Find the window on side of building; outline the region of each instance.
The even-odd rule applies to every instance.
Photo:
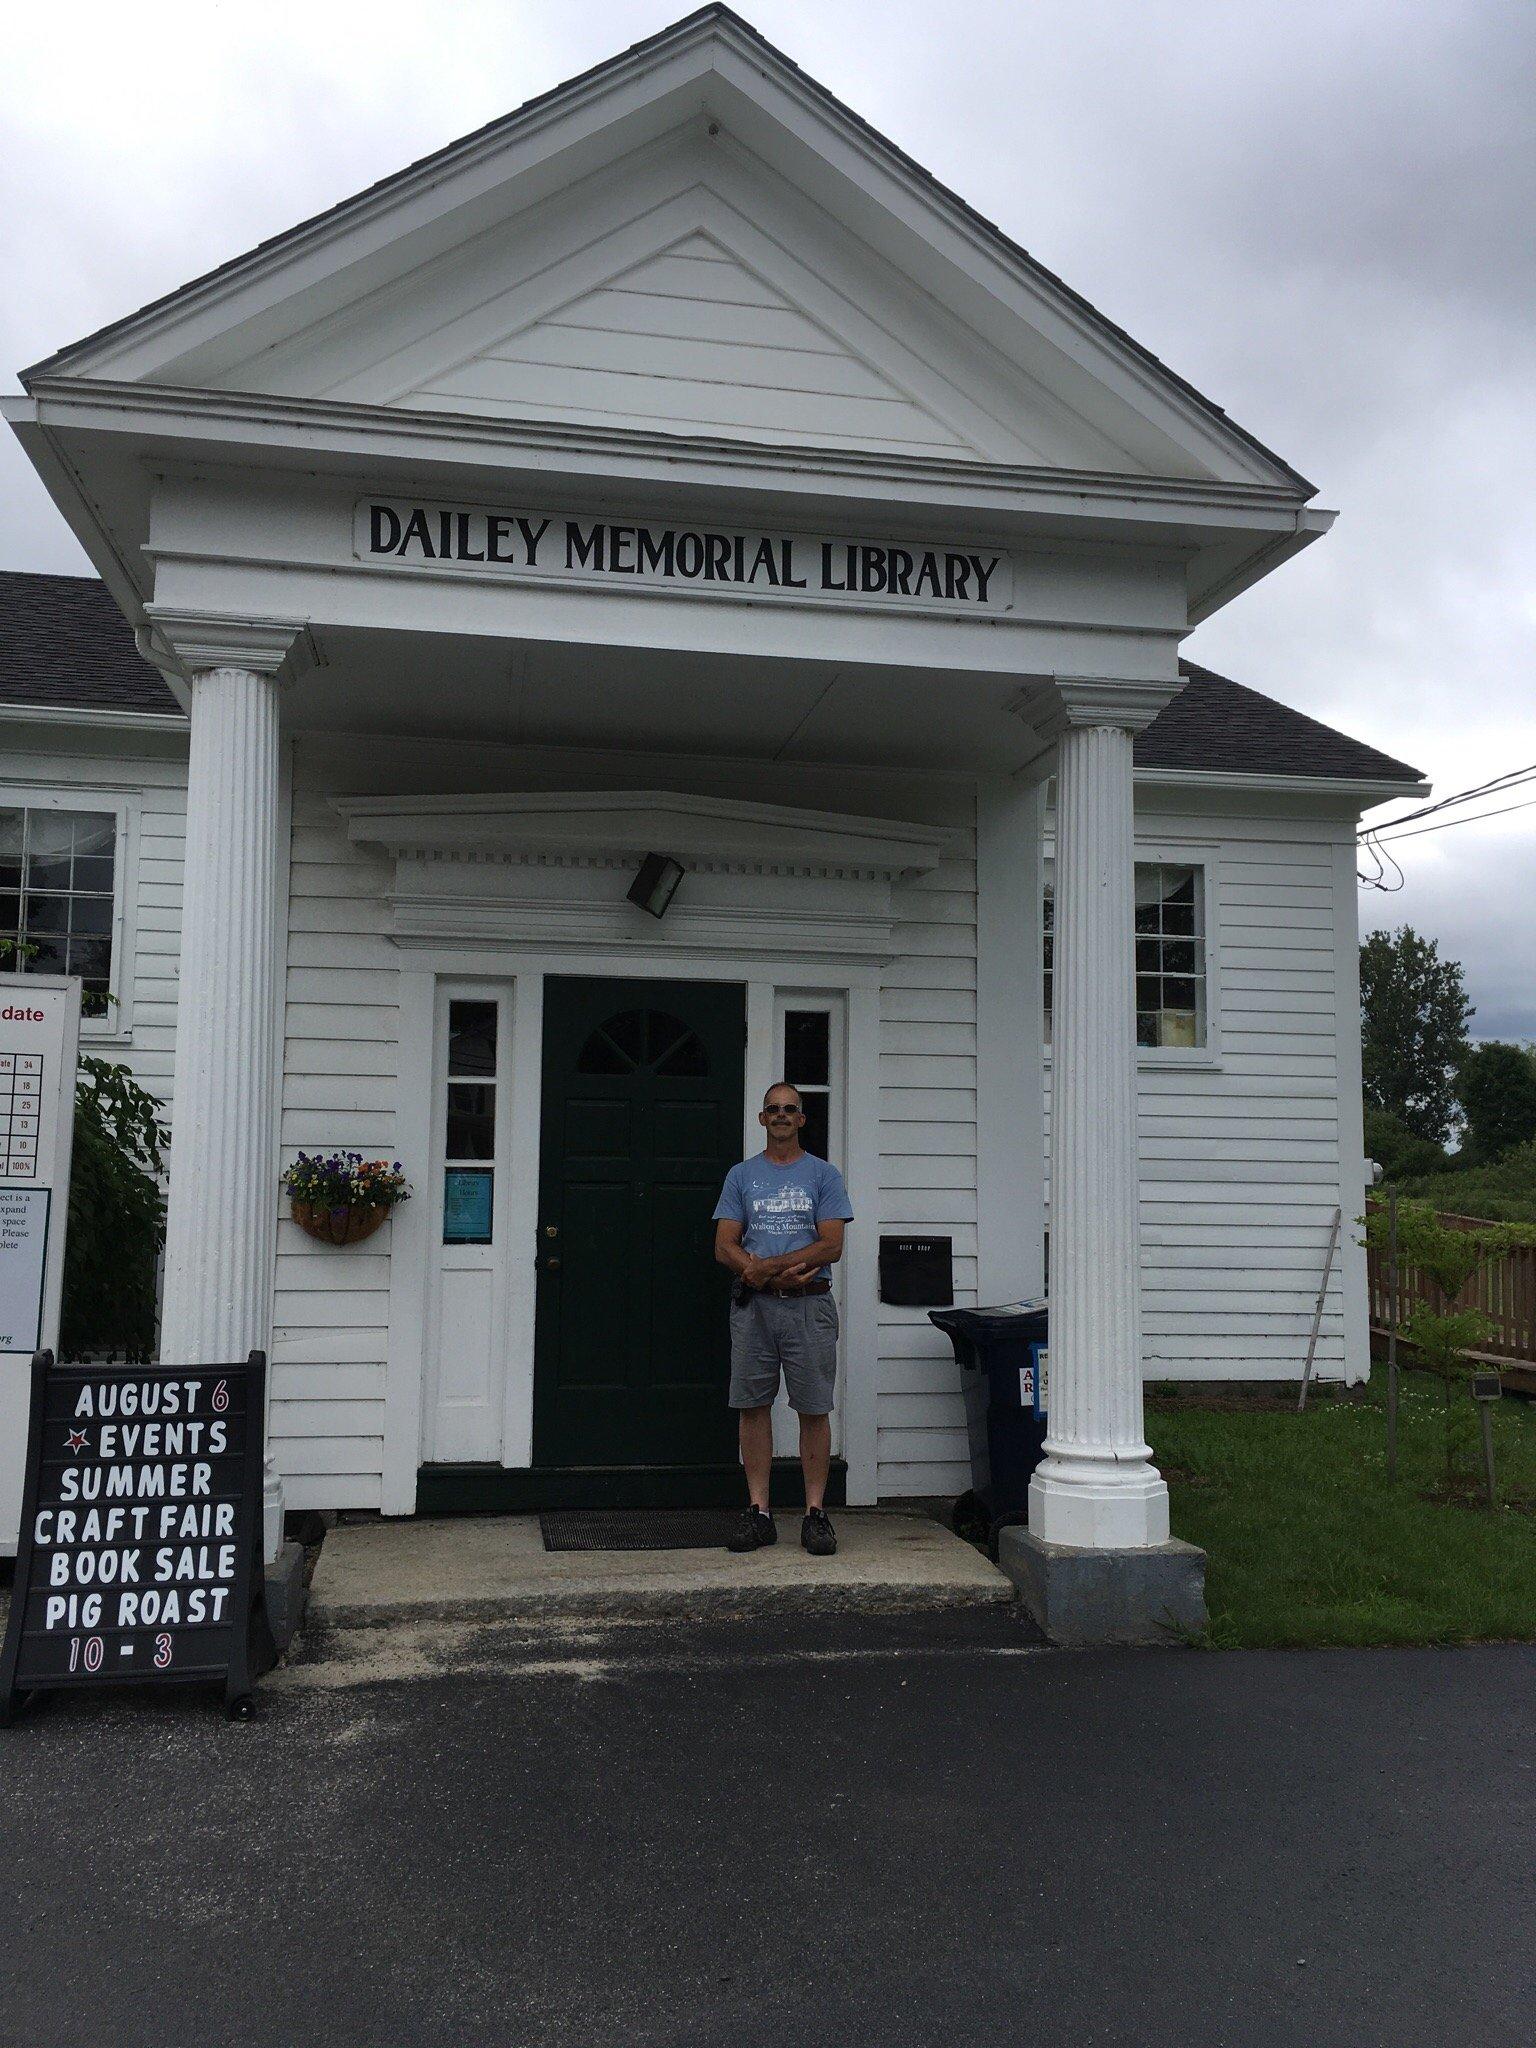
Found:
[[[1140,1050],[1200,1050],[1208,1043],[1208,979],[1204,867],[1198,863],[1152,861],[1136,863],[1134,962],[1137,1043]],[[1051,1042],[1054,956],[1054,878],[1047,863],[1043,910],[1045,1041]]]
[[[113,978],[122,965],[118,958],[121,819],[117,812],[0,801],[0,968],[25,973],[78,976],[82,984],[82,1018],[100,1032],[113,1030],[115,1006],[122,1000]]]

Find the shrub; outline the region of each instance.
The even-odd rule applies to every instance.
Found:
[[[1395,1113],[1367,1104],[1364,1113],[1365,1150],[1367,1157],[1380,1163],[1387,1181],[1400,1181],[1406,1176],[1429,1174],[1446,1170],[1451,1163],[1444,1149],[1433,1141],[1416,1135]]]
[[[1402,1193],[1427,1200],[1440,1211],[1511,1223],[1536,1223],[1536,1141],[1516,1147],[1494,1164],[1405,1176],[1399,1184]]]
[[[156,1266],[166,1230],[162,1174],[168,1131],[161,1121],[162,1102],[137,1085],[125,1069],[97,1056],[80,1059],[77,1081],[60,1338],[61,1354],[68,1359],[101,1351],[137,1362],[150,1360],[156,1347]]]

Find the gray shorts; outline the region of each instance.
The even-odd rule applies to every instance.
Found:
[[[835,1300],[830,1293],[793,1298],[757,1293],[747,1304],[730,1308],[731,1370],[729,1405],[735,1409],[770,1406],[779,1391],[781,1366],[791,1406],[800,1414],[826,1414],[833,1408],[839,1323]]]

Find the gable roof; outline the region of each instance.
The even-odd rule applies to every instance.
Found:
[[[1281,702],[1192,662],[1179,662],[1186,686],[1138,737],[1134,751],[1137,767],[1262,776],[1304,776],[1347,780],[1421,782],[1421,772]]]
[[[180,708],[161,674],[141,658],[127,622],[102,583],[89,576],[0,571],[0,703],[54,709],[180,715]]]
[[[100,374],[109,378],[223,386],[200,342],[186,359],[189,373],[171,368],[147,342],[214,307],[241,305],[261,361],[273,343],[272,306],[253,310],[247,294],[256,280],[297,273],[323,248],[336,285],[354,256],[369,293],[378,290],[377,254],[348,239],[394,209],[419,208],[425,194],[446,211],[462,204],[471,213],[468,174],[565,123],[589,123],[600,100],[647,84],[678,59],[707,67],[705,111],[715,111],[709,95],[730,70],[736,89],[756,99],[788,140],[791,124],[806,128],[805,116],[860,156],[881,185],[879,203],[894,221],[915,196],[934,232],[949,237],[951,258],[965,244],[969,287],[995,297],[1006,280],[1055,325],[1052,350],[1069,328],[1102,366],[1116,360],[1166,427],[1175,413],[1195,428],[1210,459],[1245,468],[1247,480],[1283,490],[1294,500],[1312,497],[1315,488],[1293,468],[865,120],[812,78],[733,10],[715,0],[628,49],[71,345],[23,372],[23,383]],[[1070,370],[1081,390],[1085,364]],[[688,99],[699,110],[697,79]]]
[[[161,675],[138,654],[132,632],[103,584],[93,577],[0,571],[0,704],[51,710],[180,715],[180,708]],[[1421,772],[1288,706],[1194,663],[1180,662],[1186,686],[1135,741],[1137,767],[1247,776],[1295,777],[1418,784]]]

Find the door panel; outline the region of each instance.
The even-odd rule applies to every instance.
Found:
[[[711,1214],[725,1173],[740,1156],[746,991],[737,985],[551,977],[546,983],[533,1458],[538,1466],[718,1466],[734,1460],[734,1424],[727,1404],[729,1275],[713,1261]]]

